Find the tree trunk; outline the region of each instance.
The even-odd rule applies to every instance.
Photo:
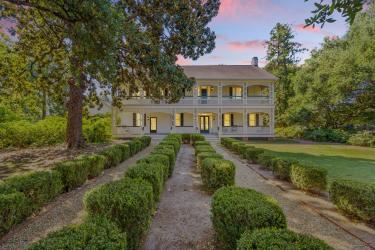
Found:
[[[82,125],[82,117],[84,96],[85,86],[84,79],[78,84],[74,78],[69,80],[69,100],[67,104],[68,113],[67,126],[67,135],[66,140],[68,149],[74,149],[81,148],[85,145],[85,141],[83,136]]]

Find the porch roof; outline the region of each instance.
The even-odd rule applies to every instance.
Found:
[[[274,81],[278,79],[276,77],[265,70],[261,68],[250,65],[186,65],[182,67],[186,75],[189,77],[193,77],[198,80],[267,80]]]

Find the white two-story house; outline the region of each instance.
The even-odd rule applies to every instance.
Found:
[[[187,91],[178,103],[168,104],[162,101],[157,103],[146,97],[141,91],[139,96],[124,100],[122,108],[113,108],[112,115],[113,133],[115,137],[132,137],[147,134],[190,133],[199,133],[223,137],[274,137],[274,114],[275,106],[274,102],[275,90],[274,84],[277,78],[263,69],[258,67],[257,58],[253,58],[251,65],[216,65],[182,66],[187,77],[195,77],[195,84],[191,90]]]

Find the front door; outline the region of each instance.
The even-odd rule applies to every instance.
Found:
[[[157,118],[155,117],[150,117],[150,133],[157,133]]]
[[[207,104],[207,97],[208,95],[207,88],[202,88],[201,91],[201,104]]]
[[[199,117],[200,121],[199,119],[200,128],[200,132],[203,133],[209,133],[209,116],[201,116]]]

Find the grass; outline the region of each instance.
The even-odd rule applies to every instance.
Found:
[[[346,179],[359,181],[372,184],[375,184],[375,148],[362,147],[339,144],[315,143],[317,144],[303,144],[296,142],[284,140],[276,140],[272,141],[251,141],[249,144],[272,151],[275,155],[283,158],[297,160],[305,164],[315,165],[327,169],[329,183],[334,179]]]

